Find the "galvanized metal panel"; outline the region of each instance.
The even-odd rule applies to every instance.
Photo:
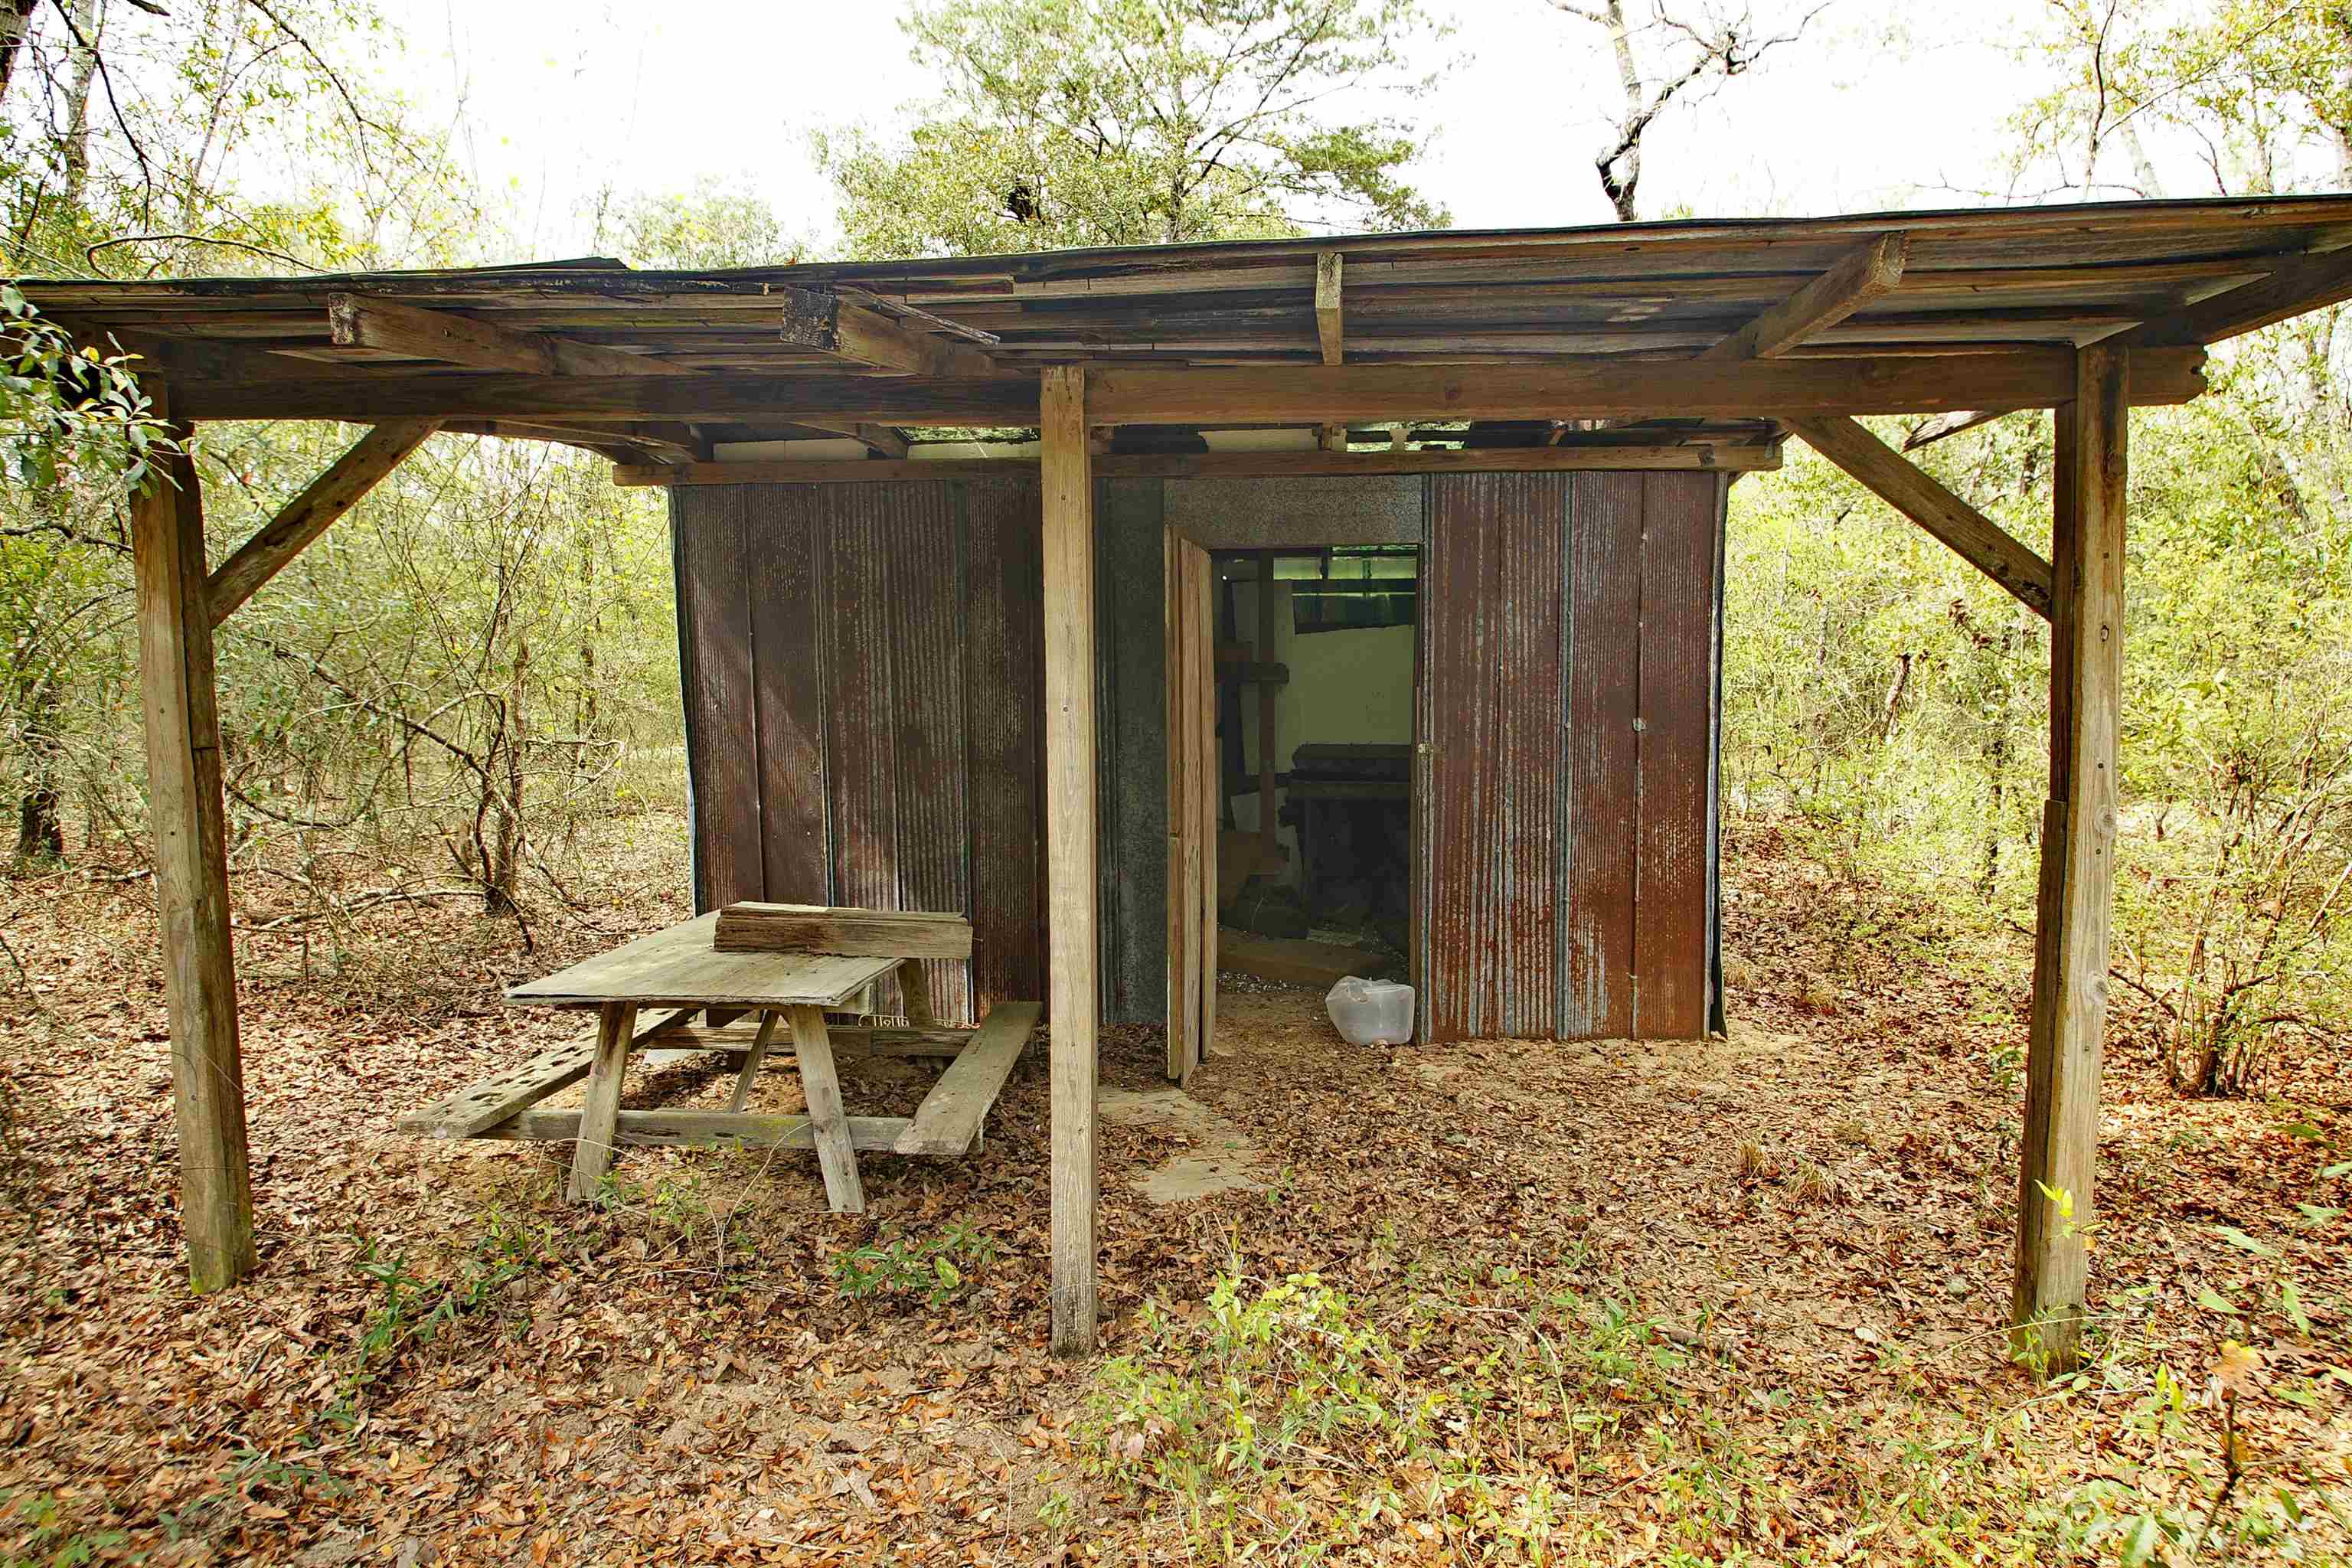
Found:
[[[1567,779],[1562,890],[1560,1034],[1569,1038],[1628,1037],[1634,1029],[1633,971],[1638,786],[1637,716],[1643,475],[1611,472],[1579,474],[1574,478],[1567,594]]]
[[[1166,1018],[1167,885],[1166,850],[1170,826],[1165,647],[1163,481],[1148,478],[1103,480],[1098,487],[1098,580],[1106,591],[1097,638],[1108,699],[1100,716],[1101,856],[1107,883],[1100,921],[1106,942],[1103,965],[1103,1020],[1111,1023],[1160,1023]]]
[[[706,910],[737,900],[760,897],[763,885],[758,801],[753,647],[746,578],[746,509],[741,487],[708,487],[692,498],[679,497],[673,511],[681,611],[685,618],[684,687],[696,812],[694,824],[697,908]]]
[[[1640,650],[1639,816],[1634,899],[1634,1032],[1640,1038],[1700,1038],[1706,1031],[1707,1005],[1709,816],[1715,581],[1719,487],[1714,475],[1654,473],[1644,478]]]

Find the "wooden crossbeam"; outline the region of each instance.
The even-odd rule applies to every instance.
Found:
[[[867,305],[828,289],[786,288],[777,295],[782,308],[780,338],[797,348],[836,356],[849,362],[913,375],[945,377],[983,377],[1002,373],[996,362],[982,349],[912,328]]]
[[[1097,476],[1125,478],[1340,477],[1431,473],[1609,470],[1740,472],[1776,469],[1781,465],[1777,446],[1744,442],[1721,445],[1550,447],[1350,452],[1301,451],[1106,455],[1093,459]],[[751,483],[856,483],[886,480],[1034,477],[1040,467],[1033,458],[981,459],[713,462],[616,468],[614,481],[622,487]]]
[[[471,317],[352,294],[334,295],[329,301],[330,337],[338,347],[360,347],[440,360],[480,369],[544,375],[673,376],[695,374],[690,369],[656,359],[551,335],[523,331]]]
[[[1089,370],[1089,417],[1101,424],[1304,423],[1339,419],[1388,421],[1676,416],[1743,417],[1818,414],[1927,413],[1991,405],[2054,406],[2073,396],[2073,351],[2021,348],[1997,353],[1890,358],[1809,357],[1741,362],[1560,362],[1468,366],[1392,363],[1267,367],[1159,367],[1117,364]],[[2204,390],[2198,350],[2171,349],[2134,355],[2133,395],[2148,404],[2186,402]]]
[[[1097,425],[1173,423],[1233,425],[1650,416],[1752,417],[1832,413],[1931,413],[1996,406],[2053,406],[2073,397],[2072,350],[2021,349],[1990,353],[1866,358],[1827,356],[1741,362],[1570,361],[1470,366],[1402,363],[1169,368],[1116,365],[1089,370]],[[842,419],[893,425],[1034,426],[1040,417],[1035,377],[977,380],[905,377],[591,376],[453,374],[174,383],[184,416],[198,419],[337,419],[368,422],[397,417],[728,421],[806,423]],[[2202,350],[2183,346],[2135,352],[2131,395],[2141,405],[2182,404],[2203,392]]]
[[[1889,233],[1855,250],[1738,331],[1724,338],[1697,356],[1701,360],[1721,362],[1774,358],[1846,318],[1856,310],[1892,290],[1901,280],[1907,255],[1907,238],[1901,233]]]
[[[435,433],[438,422],[426,418],[391,421],[375,426],[208,577],[205,588],[212,624],[216,626]]]
[[[2352,299],[2352,245],[2337,250],[2307,254],[2285,262],[2263,279],[2202,300],[2105,341],[2106,345],[2137,348],[2183,344],[2210,344]],[[2143,361],[2135,355],[2132,367],[2137,374]]]
[[[2052,615],[2053,570],[2049,563],[1851,418],[1842,416],[1790,420],[1791,428],[1827,458],[1939,540],[2044,618]]]

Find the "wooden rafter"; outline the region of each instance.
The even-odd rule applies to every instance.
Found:
[[[1002,374],[1002,368],[986,352],[973,345],[916,330],[870,306],[830,289],[786,288],[776,296],[782,309],[780,339],[794,347],[890,372],[930,377],[983,377]]]
[[[207,578],[204,590],[212,626],[221,623],[429,437],[439,426],[430,418],[386,422],[371,430]]]
[[[1839,468],[1957,552],[2044,618],[2051,615],[2053,571],[2048,562],[1848,416],[1828,416],[1790,421],[1792,429]]]
[[[2311,253],[2291,259],[2263,279],[2204,299],[2168,315],[2152,320],[2105,341],[2112,346],[2144,347],[2213,343],[2352,299],[2352,245],[2340,249]]]
[[[329,300],[330,338],[339,347],[369,349],[441,360],[475,368],[542,375],[647,376],[691,375],[692,370],[654,358],[576,342],[560,336],[523,331],[475,318],[345,293]]]
[[[556,422],[478,418],[445,421],[441,428],[452,433],[549,442],[610,456],[617,448],[630,448],[662,462],[687,463],[707,459],[709,448],[684,426],[643,424],[603,426]]]
[[[1316,274],[1315,308],[1318,342],[1323,364],[1339,365],[1344,361],[1344,322],[1342,295],[1343,255],[1339,251],[1328,251],[1318,255]]]
[[[1774,358],[1786,353],[1897,287],[1902,278],[1907,256],[1907,240],[1901,233],[1889,233],[1855,250],[1738,331],[1716,342],[1697,358],[1718,362]]]
[[[1612,470],[1712,470],[1737,472],[1778,468],[1780,460],[1776,446],[1760,443],[1728,443],[1721,445],[1549,447],[1349,452],[1300,451],[1105,455],[1093,458],[1092,471],[1100,478],[1202,478],[1318,477],[1470,472]],[[870,482],[882,479],[989,478],[1035,474],[1036,458],[985,459],[715,462],[617,468],[614,479],[624,487],[771,482],[801,483]]]

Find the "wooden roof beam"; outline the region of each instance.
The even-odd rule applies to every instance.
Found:
[[[2342,248],[2306,254],[2285,261],[2264,278],[2197,301],[2167,316],[2154,319],[2103,341],[2108,344],[2136,348],[2216,342],[2352,299],[2352,244]]]
[[[908,457],[910,444],[903,433],[888,426],[844,420],[835,422],[798,421],[807,427],[860,442],[877,457],[886,459],[904,459]]]
[[[919,331],[835,290],[785,288],[776,296],[783,308],[779,337],[793,346],[885,371],[928,377],[980,378],[1003,374],[996,361],[981,348]]]
[[[1265,425],[1585,416],[1778,417],[1823,414],[1925,414],[1996,406],[2055,406],[2074,396],[2074,350],[2054,348],[1922,357],[1800,357],[1736,363],[1612,360],[1492,365],[1358,364],[1166,368],[1121,364],[1089,369],[1090,404],[1100,424]],[[1039,411],[1035,378],[955,379],[728,375],[594,377],[442,374],[174,382],[175,407],[193,419],[335,419],[365,422],[401,417],[617,421],[656,420],[831,425],[835,420],[890,425],[1034,426]],[[2204,391],[2200,348],[2135,350],[2130,384],[2136,404],[2185,403]]]
[[[2051,563],[1848,416],[1821,416],[1789,420],[1793,430],[1829,460],[1946,544],[2046,620],[2051,616],[2053,574]]]
[[[1901,280],[1907,258],[1907,237],[1900,232],[1884,235],[1853,251],[1740,330],[1720,340],[1696,357],[1708,361],[1739,361],[1775,358],[1849,317],[1853,311],[1894,289]]]
[[[204,590],[212,625],[216,626],[352,507],[436,430],[439,422],[427,418],[393,421],[378,425],[208,576]]]
[[[595,425],[495,418],[446,420],[441,427],[451,433],[555,443],[611,456],[616,448],[630,447],[660,462],[690,463],[708,460],[709,445],[697,439],[689,427],[674,424],[644,424],[602,426]]]
[[[1124,478],[1230,478],[1390,475],[1431,473],[1609,470],[1747,472],[1780,468],[1779,447],[1768,443],[1729,442],[1702,445],[1537,447],[1458,449],[1428,448],[1354,452],[1318,450],[1100,455],[1093,458],[1092,470],[1100,476]],[[833,483],[910,479],[968,479],[1034,475],[1037,459],[1008,458],[972,459],[712,462],[616,468],[614,482],[624,487],[777,482]]]
[[[694,374],[691,370],[660,360],[546,334],[525,331],[470,317],[352,294],[332,296],[328,311],[331,340],[339,347],[359,347],[441,360],[478,369],[545,375],[672,376]]]

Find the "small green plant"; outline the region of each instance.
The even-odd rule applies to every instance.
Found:
[[[357,1364],[344,1380],[342,1394],[330,1412],[330,1418],[347,1426],[356,1421],[356,1399],[412,1350],[430,1342],[460,1320],[488,1307],[509,1285],[543,1266],[553,1247],[553,1226],[530,1223],[494,1206],[484,1215],[482,1233],[453,1275],[429,1279],[410,1268],[405,1253],[385,1257],[374,1240],[359,1235],[352,1267],[378,1286],[380,1295],[361,1326]]]
[[[837,1288],[845,1298],[862,1300],[887,1296],[920,1299],[926,1305],[937,1307],[966,1292],[970,1276],[993,1263],[1001,1249],[996,1240],[957,1221],[936,1237],[919,1242],[887,1229],[871,1244],[835,1254],[833,1263]]]
[[[0,1568],[78,1568],[124,1544],[130,1537],[121,1531],[81,1531],[63,1521],[53,1494],[43,1492],[27,1494],[0,1493],[0,1525],[18,1533],[16,1544],[0,1556]]]

